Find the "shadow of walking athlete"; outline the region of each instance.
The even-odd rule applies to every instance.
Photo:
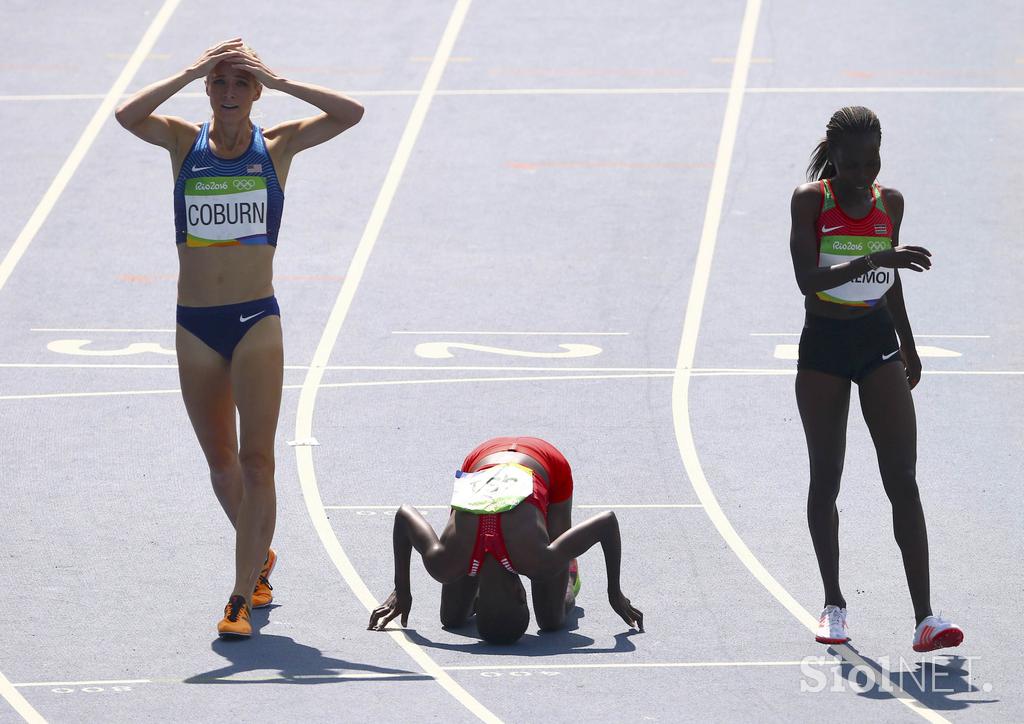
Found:
[[[573,483],[570,466],[562,454],[547,441],[528,437],[501,437],[484,442],[467,456],[456,476],[450,518],[440,537],[417,510],[404,504],[396,514],[393,536],[395,563],[395,589],[371,615],[368,629],[381,630],[397,616],[405,627],[411,609],[410,560],[413,547],[421,554],[427,573],[443,584],[440,617],[443,627],[462,627],[475,612],[478,632],[489,643],[510,644],[520,639],[529,625],[530,615],[520,574],[530,578],[534,611],[539,628],[546,631],[561,629],[581,587],[575,557],[600,543],[606,560],[609,603],[627,624],[643,631],[643,614],[631,605],[619,586],[621,544],[617,518],[610,510],[573,527],[571,521]]]

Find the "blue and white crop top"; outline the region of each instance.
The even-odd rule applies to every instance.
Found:
[[[245,153],[235,159],[224,159],[215,155],[209,145],[209,122],[203,124],[179,172],[174,189],[176,243],[196,247],[209,247],[268,244],[276,247],[284,200],[284,195],[260,128],[254,125],[250,143]]]

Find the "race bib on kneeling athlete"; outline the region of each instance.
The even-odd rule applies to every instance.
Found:
[[[505,463],[472,473],[457,471],[450,507],[460,511],[475,514],[492,514],[505,512],[514,508],[533,493],[533,471],[525,466],[513,463]]]
[[[191,247],[267,244],[267,193],[266,180],[261,176],[240,176],[236,177],[199,177],[186,180],[184,192],[186,227],[187,231],[186,244]]]

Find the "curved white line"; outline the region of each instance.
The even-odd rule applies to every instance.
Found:
[[[753,554],[726,517],[704,474],[694,440],[688,403],[689,388],[701,320],[726,190],[731,160],[739,125],[740,114],[762,0],[747,0],[724,118],[686,310],[672,391],[673,418],[678,448],[691,485],[718,532],[748,570],[799,622],[812,631],[817,629],[817,621],[768,571]],[[837,646],[833,648],[844,659],[869,673],[876,687],[888,686],[896,699],[930,722],[949,722],[893,683],[883,682],[881,674],[847,646]]]
[[[412,111],[370,216],[342,284],[301,389],[296,418],[295,440],[303,440],[312,436],[312,421],[316,398],[323,374],[395,194],[469,7],[471,0],[457,0]],[[311,520],[327,553],[359,601],[371,612],[376,606],[377,601],[349,560],[328,520],[318,488],[311,446],[295,446],[296,458],[303,496]],[[499,724],[500,720],[464,689],[417,645],[401,632],[392,630],[387,634],[450,694],[480,720],[493,724]]]

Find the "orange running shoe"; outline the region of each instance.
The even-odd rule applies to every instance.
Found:
[[[268,554],[262,569],[257,579],[257,582],[252,597],[252,608],[261,608],[269,605],[273,600],[272,587],[269,581],[269,578],[276,564],[277,556],[273,549],[268,549]]]
[[[232,595],[224,610],[224,617],[217,625],[220,638],[248,638],[252,631],[249,607],[246,603],[243,595]]]

